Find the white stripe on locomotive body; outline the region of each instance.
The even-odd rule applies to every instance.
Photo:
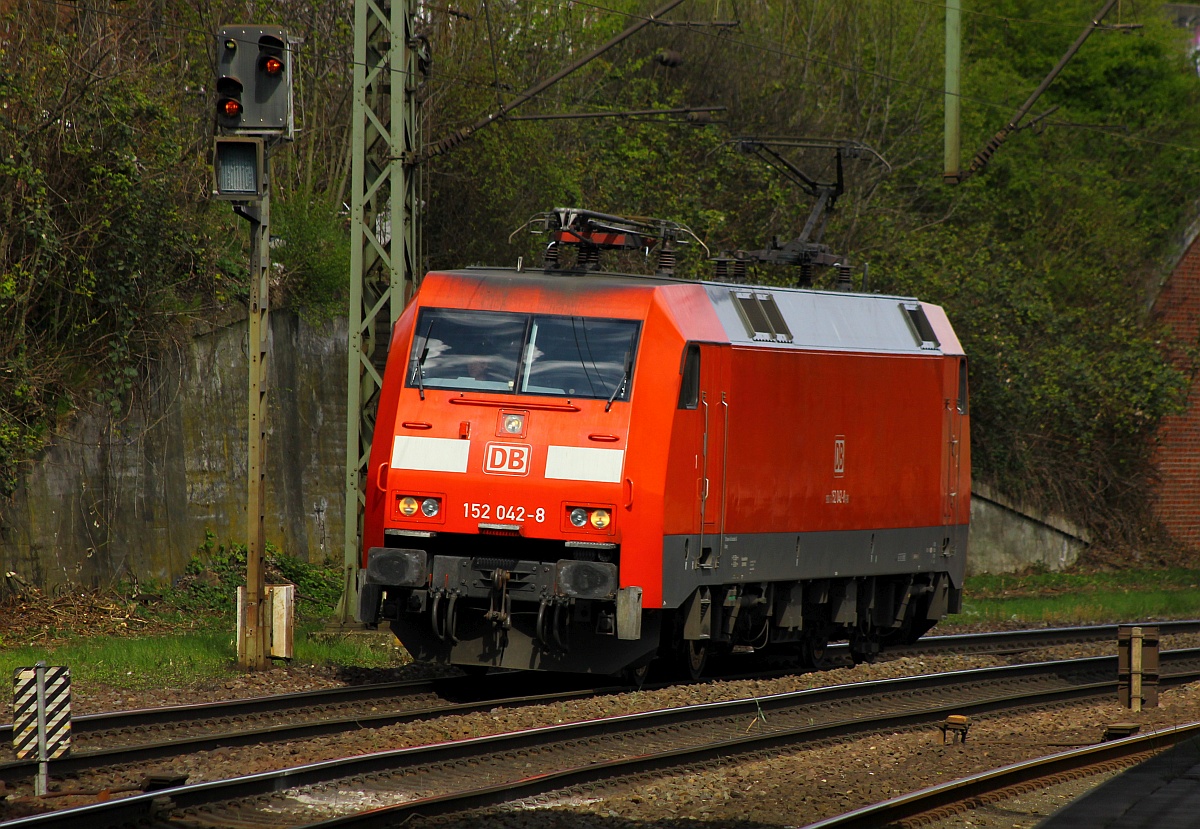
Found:
[[[607,483],[620,483],[624,459],[624,449],[605,449],[584,447],[548,445],[545,478],[550,479],[584,481]]]
[[[624,460],[624,450],[551,445],[547,449],[545,477],[549,479],[620,483]],[[470,442],[459,439],[395,436],[390,468],[419,471],[463,473],[467,471]]]
[[[470,442],[462,439],[395,436],[390,465],[392,469],[399,469],[423,471],[465,473],[467,469]]]

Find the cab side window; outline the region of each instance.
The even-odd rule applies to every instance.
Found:
[[[699,401],[700,371],[700,350],[697,344],[689,344],[685,350],[681,365],[681,382],[678,405],[678,409],[696,409]]]
[[[957,406],[957,411],[961,414],[966,415],[969,413],[968,392],[968,366],[966,358],[959,358],[959,376]]]

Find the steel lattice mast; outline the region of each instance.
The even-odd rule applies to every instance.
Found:
[[[367,467],[374,425],[375,410],[392,327],[417,286],[420,255],[419,178],[415,157],[420,145],[416,98],[419,44],[414,31],[418,0],[356,0],[354,33],[350,292],[349,296],[344,558],[344,589],[337,620],[345,624],[356,617],[358,589],[356,582]]]
[[[342,625],[356,618],[358,598],[357,576],[367,473],[376,406],[392,327],[418,285],[421,240],[419,200],[421,164],[450,150],[643,29],[654,24],[685,0],[669,0],[595,49],[517,96],[481,120],[423,148],[421,142],[416,94],[422,68],[424,41],[415,31],[420,0],[355,0],[352,154],[351,241],[346,458],[346,513],[342,599],[336,615]]]

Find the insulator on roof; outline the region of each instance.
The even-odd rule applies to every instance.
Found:
[[[836,286],[838,290],[848,291],[852,290],[851,273],[851,265],[844,263],[839,263],[835,265],[836,273]]]
[[[798,287],[804,288],[808,288],[812,287],[813,279],[813,264],[807,260],[800,263],[799,270],[799,275],[797,281]]]
[[[746,261],[730,256],[721,256],[713,259],[714,277],[716,281],[725,282],[746,282],[748,274]]]
[[[674,273],[676,262],[676,252],[671,246],[669,242],[664,241],[659,249],[656,274],[668,276]]]

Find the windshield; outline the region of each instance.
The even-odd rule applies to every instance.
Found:
[[[419,315],[407,376],[407,386],[414,387],[622,400],[627,399],[639,328],[638,321],[427,308]]]

